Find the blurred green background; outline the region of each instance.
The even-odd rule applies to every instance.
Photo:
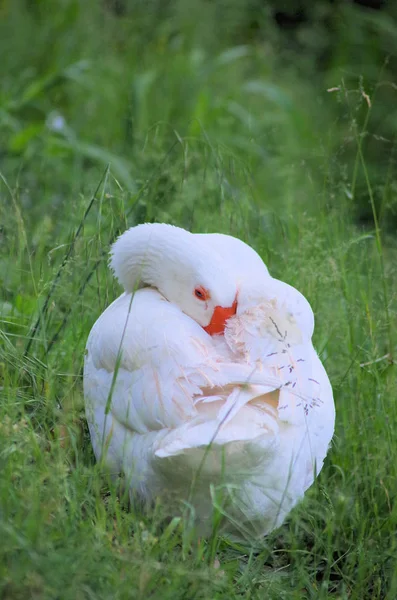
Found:
[[[321,202],[312,192],[306,201],[309,179],[326,182],[350,197],[355,220],[366,223],[373,221],[367,187],[360,171],[352,184],[357,135],[362,137],[369,174],[382,218],[396,217],[391,185],[394,175],[393,153],[397,118],[395,3],[376,11],[350,2],[317,1],[266,2],[262,0],[210,2],[191,0],[171,1],[12,1],[1,1],[0,125],[2,173],[20,191],[22,205],[35,222],[40,221],[44,207],[48,218],[85,193],[91,193],[107,164],[123,189],[132,195],[170,150],[169,164],[178,168],[165,170],[160,186],[165,198],[155,198],[165,213],[183,177],[190,178],[202,170],[202,147],[213,153],[222,148],[255,178],[259,192],[258,207],[264,211],[285,177],[295,178],[294,170],[300,171],[298,197],[309,210]],[[188,221],[189,206],[185,206],[180,217]],[[180,147],[169,150],[178,139]],[[188,146],[189,157],[182,158]],[[368,120],[369,98],[372,106]]]
[[[178,599],[251,598],[394,600],[397,596],[397,505],[395,333],[397,322],[396,271],[397,182],[396,163],[397,103],[397,2],[385,2],[245,0],[0,0],[0,503],[0,595],[5,598],[162,598]],[[107,269],[108,244],[126,227],[144,221],[167,221],[195,231],[223,231],[242,238],[260,252],[274,275],[296,286],[309,298],[316,316],[315,343],[334,386],[338,424],[330,456],[318,481],[284,527],[264,541],[260,554],[216,538],[200,547],[187,545],[182,522],[162,531],[156,514],[149,517],[124,510],[115,491],[95,466],[84,418],[81,375],[85,341],[96,318],[120,291]],[[220,557],[222,573],[212,569],[215,554]]]

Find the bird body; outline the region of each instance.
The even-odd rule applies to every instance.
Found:
[[[123,234],[113,249],[112,265],[126,291],[109,306],[94,324],[87,343],[84,373],[86,412],[95,453],[114,474],[124,473],[131,495],[151,504],[159,496],[170,514],[179,512],[183,503],[192,507],[199,532],[205,535],[210,531],[214,506],[224,515],[223,532],[242,538],[260,537],[277,527],[311,484],[322,467],[333,432],[335,415],[332,391],[328,378],[311,342],[314,324],[313,314],[307,301],[297,290],[271,277],[261,259],[252,249],[235,238],[213,234],[193,234],[162,224],[136,226]]]

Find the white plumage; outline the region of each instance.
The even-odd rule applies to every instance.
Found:
[[[239,537],[260,537],[280,525],[321,469],[333,434],[335,417],[332,391],[328,378],[311,342],[314,325],[313,313],[306,299],[294,288],[271,277],[266,267],[254,250],[236,238],[215,234],[195,234],[164,224],[145,224],[130,229],[119,238],[112,250],[112,267],[126,291],[108,307],[93,326],[87,344],[84,374],[86,412],[95,454],[115,473],[124,472],[132,495],[151,503],[159,495],[170,514],[178,514],[188,502],[194,511],[198,531],[204,535],[210,531],[214,504],[224,513],[223,532]]]

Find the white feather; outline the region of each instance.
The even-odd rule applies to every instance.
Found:
[[[84,389],[87,417],[95,453],[114,473],[125,472],[131,492],[150,502],[160,495],[172,515],[186,502],[194,507],[199,531],[209,532],[214,503],[225,513],[224,532],[240,536],[260,536],[278,526],[310,485],[322,466],[333,432],[335,415],[331,387],[324,369],[311,343],[314,322],[309,303],[295,289],[272,278],[258,255],[245,244],[229,236],[193,235],[165,225],[156,243],[161,245],[163,265],[167,263],[167,249],[169,244],[174,270],[178,270],[178,255],[180,251],[180,268],[194,272],[194,278],[204,277],[208,255],[229,264],[222,275],[234,278],[239,290],[237,315],[229,319],[224,336],[209,336],[194,318],[176,301],[170,302],[159,290],[174,285],[173,298],[188,298],[178,289],[191,280],[191,272],[172,281],[170,268],[157,271],[152,256],[146,256],[151,266],[149,287],[137,290],[135,294],[125,293],[109,306],[92,328],[87,344],[84,372]],[[127,289],[139,279],[139,252],[134,245],[132,228],[128,237],[114,247],[113,265]],[[222,298],[222,281],[215,274],[214,293]],[[219,507],[219,491],[225,504]],[[227,291],[224,298],[230,298],[233,292]],[[211,277],[205,284],[212,285]]]

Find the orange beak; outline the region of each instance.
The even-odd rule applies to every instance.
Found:
[[[236,314],[237,305],[237,301],[236,299],[231,307],[225,308],[220,306],[216,306],[211,320],[207,326],[202,328],[210,335],[222,334],[225,328],[226,322],[229,318]]]

